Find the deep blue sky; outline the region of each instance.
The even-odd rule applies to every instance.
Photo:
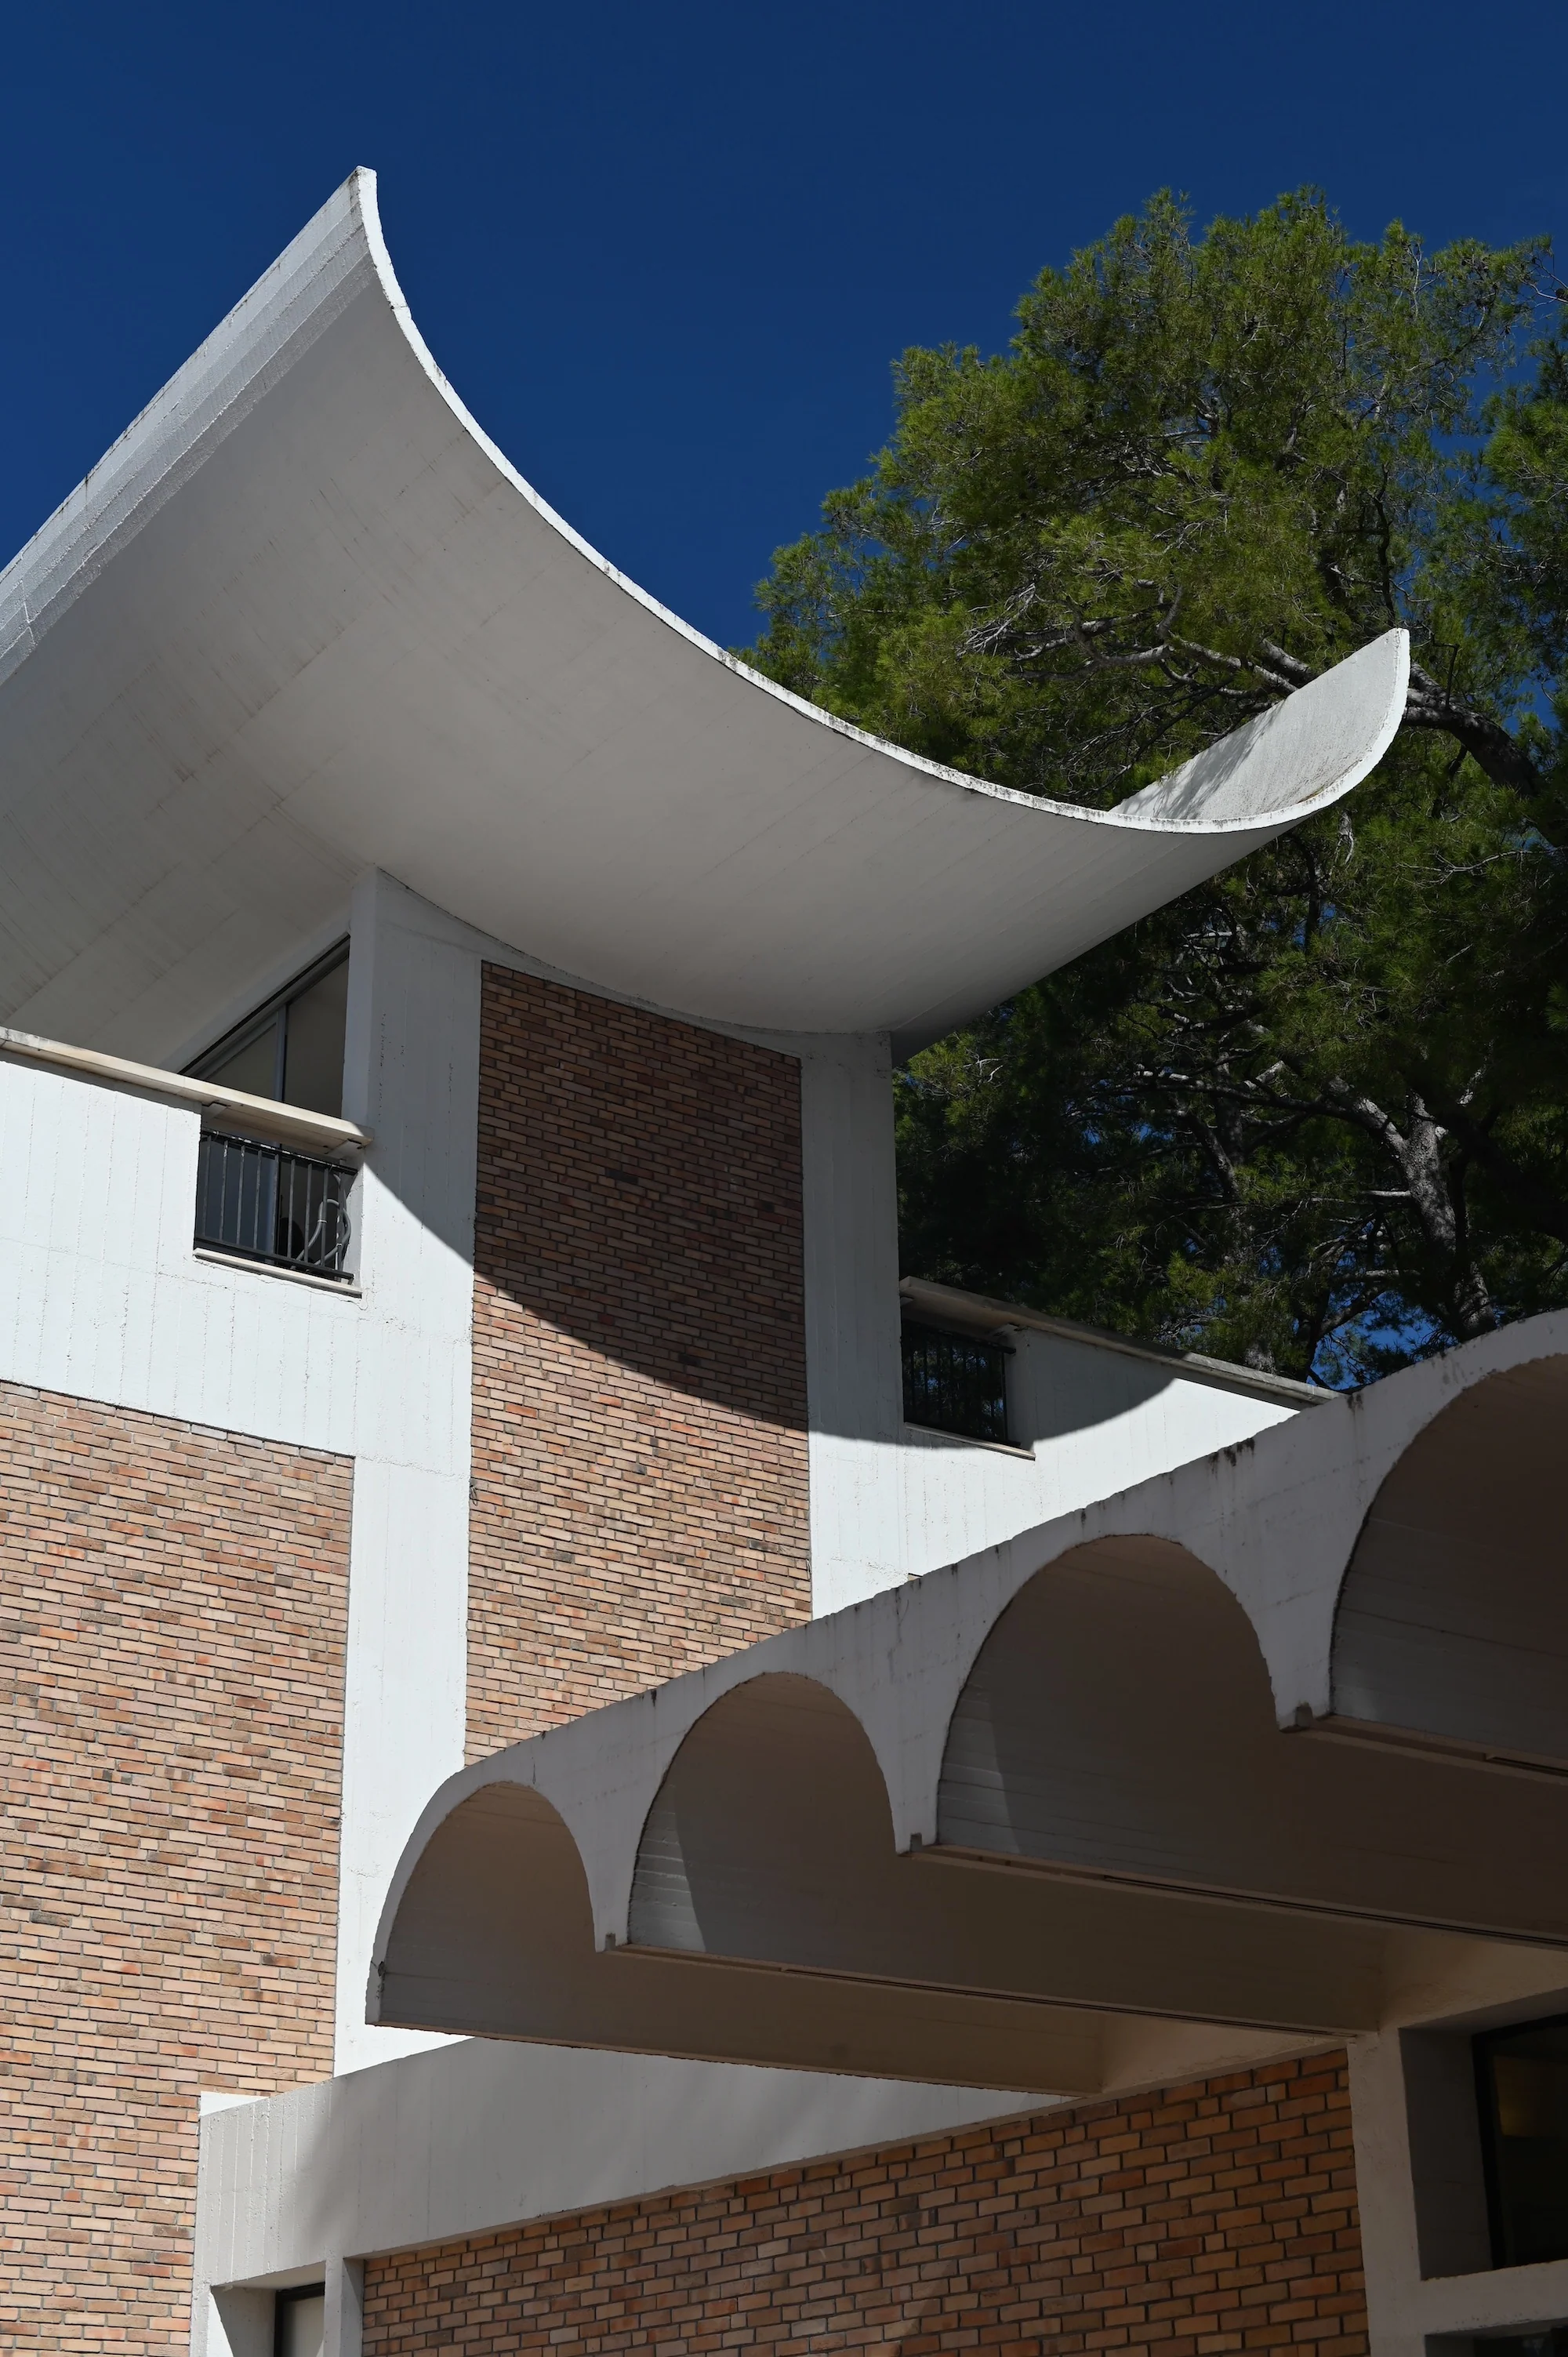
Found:
[[[16,548],[355,164],[375,167],[392,259],[426,339],[474,412],[550,500],[632,576],[724,642],[752,636],[751,588],[776,545],[808,525],[825,490],[855,475],[887,428],[890,358],[911,341],[1004,342],[1022,287],[1164,183],[1187,191],[1200,214],[1250,209],[1309,178],[1324,185],[1357,235],[1401,216],[1434,242],[1469,232],[1497,242],[1545,229],[1568,251],[1568,8],[1553,0],[1496,8],[1318,0],[1318,5],[945,5],[920,0],[795,0],[795,5],[70,5],[7,11],[0,85],[5,356],[0,382],[0,558]]]

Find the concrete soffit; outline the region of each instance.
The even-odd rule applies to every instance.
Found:
[[[1394,631],[1112,812],[1090,812],[1000,789],[883,744],[750,672],[644,595],[555,516],[467,414],[422,342],[396,282],[378,221],[372,174],[355,173],[0,576],[0,1023],[155,1062],[321,924],[367,868],[381,869],[475,928],[615,995],[767,1032],[889,1034],[906,1049],[1067,960],[1347,792],[1379,759],[1403,714],[1407,646]]]
[[[377,1934],[369,2018],[441,2030],[1071,2093],[1123,2084],[1154,2025],[1219,2024],[1238,2063],[1262,2035],[1314,2039],[1375,2028],[1402,1992],[1504,1952],[1545,1987],[1568,1983],[1568,1902],[1541,1864],[1568,1839],[1568,1605],[1561,1562],[1560,1437],[1568,1403],[1568,1313],[1510,1328],[1047,1527],[475,1764],[435,1793],[403,1857]]]

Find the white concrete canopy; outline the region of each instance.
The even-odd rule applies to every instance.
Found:
[[[936,767],[848,727],[737,664],[625,580],[548,510],[463,409],[411,322],[381,238],[371,174],[354,174],[0,577],[0,1022],[158,1062],[183,1051],[209,1019],[338,919],[356,875],[378,867],[489,934],[617,995],[735,1026],[792,1032],[890,1033],[908,1049],[1096,943],[1347,791],[1381,756],[1402,716],[1408,660],[1394,631],[1183,769],[1107,813],[1033,799]]]
[[[1568,1314],[1518,1325],[972,1558],[470,1766],[435,1794],[393,1880],[377,1940],[371,2019],[483,2034],[1069,2092],[1115,2083],[1129,2022],[1174,2019],[1324,2034],[1374,2029],[1423,1981],[1502,1943],[1540,1951],[1542,1986],[1568,1971],[1568,1900],[1551,1865],[1568,1843],[1568,1719],[1558,1448],[1568,1401]]]

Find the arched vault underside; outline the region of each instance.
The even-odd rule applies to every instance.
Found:
[[[1568,1620],[1561,1487],[1568,1401],[1568,1314],[1516,1326],[1013,1542],[477,1763],[436,1792],[399,1867],[378,1935],[370,2019],[435,2029],[1066,2093],[1110,2090],[1198,2056],[1206,2067],[1419,2014],[1423,1989],[1568,1989]]]
[[[918,759],[838,721],[737,663],[636,588],[556,517],[467,413],[417,333],[391,268],[369,173],[354,174],[0,576],[0,1022],[156,1062],[343,913],[355,877],[373,866],[561,974],[676,1012],[779,1033],[894,1033],[902,1047],[932,1037],[1126,925],[1348,791],[1381,755],[1402,715],[1408,657],[1396,630],[1112,812],[1088,811],[1004,790]]]

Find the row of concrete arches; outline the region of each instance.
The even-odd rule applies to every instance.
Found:
[[[1568,1598],[1559,1469],[1568,1414],[1568,1319],[1538,1319],[1096,1508],[478,1764],[442,1789],[410,1846],[382,1921],[371,2018],[442,2029],[1070,2092],[1115,2083],[1150,2024],[1227,2025],[1239,2061],[1253,2039],[1371,2028],[1400,1987],[1468,1943],[1568,1949],[1568,1895],[1553,1869],[1568,1841]]]

